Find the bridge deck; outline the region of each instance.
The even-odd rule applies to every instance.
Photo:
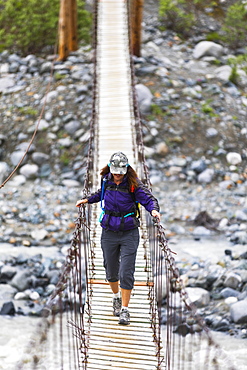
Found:
[[[127,326],[118,325],[118,318],[112,315],[112,295],[109,286],[105,284],[105,275],[103,267],[102,254],[100,247],[100,240],[101,228],[96,219],[95,229],[96,231],[94,240],[96,257],[95,262],[95,275],[92,282],[91,323],[86,329],[89,337],[89,345],[87,369],[117,369],[157,369],[156,345],[153,340],[153,331],[151,327],[150,307],[148,296],[149,288],[145,283],[147,279],[147,272],[145,272],[145,265],[143,243],[145,239],[141,238],[137,258],[135,279],[136,283],[130,302],[131,325]],[[131,164],[135,167],[135,157],[134,153],[135,147],[133,140],[133,106],[131,96],[131,88],[127,22],[126,5],[123,0],[102,0],[99,4],[98,14],[99,18],[98,25],[98,44],[97,63],[98,97],[97,107],[98,113],[98,167],[96,172],[107,164],[112,153],[122,151],[127,155]],[[98,217],[101,210],[98,204],[95,209]],[[95,187],[99,186],[96,181]]]

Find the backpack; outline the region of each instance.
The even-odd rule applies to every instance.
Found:
[[[103,178],[101,184],[101,201],[100,205],[102,210],[99,220],[100,223],[105,213],[104,204],[104,198],[105,190],[107,187],[107,182],[108,182],[107,178]],[[140,203],[136,201],[134,191],[135,190],[133,186],[132,186],[129,192],[131,196],[136,209],[135,212],[135,217],[139,219],[140,217]],[[134,213],[130,212],[122,217],[126,217]]]

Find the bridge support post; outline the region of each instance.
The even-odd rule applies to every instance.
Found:
[[[141,25],[143,16],[143,10],[144,0],[131,0],[130,7],[131,27],[131,47],[133,55],[137,56],[141,56],[141,35],[142,29]]]
[[[68,56],[70,51],[74,51],[78,49],[77,30],[77,0],[60,0],[59,26],[59,60],[65,60]]]
[[[69,34],[69,51],[76,51],[78,48],[78,44],[77,25],[77,0],[69,0],[70,6],[70,12],[69,19],[70,17],[69,26],[70,27]]]

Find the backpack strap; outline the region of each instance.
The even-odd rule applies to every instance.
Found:
[[[101,181],[101,193],[100,206],[102,211],[99,218],[99,222],[101,222],[103,217],[105,213],[104,204],[104,195],[107,182],[107,178],[103,178]]]
[[[121,223],[123,222],[125,217],[130,216],[138,218],[140,218],[140,203],[139,203],[136,201],[134,192],[135,190],[134,186],[131,186],[130,191],[128,188],[124,189],[121,189],[121,191],[130,193],[131,196],[135,207],[135,212],[131,212],[127,214],[124,214],[126,213],[115,215],[114,213],[116,212],[110,212],[105,210],[104,207],[104,196],[106,188],[108,187],[112,190],[115,190],[115,187],[111,186],[112,185],[107,186],[107,179],[106,177],[102,179],[101,184],[101,207],[102,211],[99,218],[99,222],[101,222],[104,215],[104,214],[108,214],[122,218],[122,222]]]
[[[130,189],[130,194],[135,205],[136,209],[136,218],[140,218],[140,203],[136,201],[134,190],[135,192],[135,189],[133,185],[132,185]]]

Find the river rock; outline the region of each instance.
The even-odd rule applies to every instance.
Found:
[[[29,297],[27,293],[26,292],[26,291],[22,292],[19,292],[15,294],[14,299],[15,300],[27,300]]]
[[[227,274],[224,282],[224,286],[234,289],[237,289],[241,283],[241,277],[237,274],[233,272],[231,272]]]
[[[71,135],[75,134],[76,131],[81,127],[81,123],[80,122],[76,120],[71,120],[73,121],[68,122],[64,127],[67,132]]]
[[[14,187],[19,187],[21,185],[25,184],[26,180],[26,177],[23,175],[18,175],[14,176],[11,180],[10,182],[9,180],[9,185],[13,186]]]
[[[15,288],[8,284],[1,284],[0,282],[0,302],[5,301],[11,300],[13,298],[17,291],[16,288]]]
[[[20,168],[20,174],[24,175],[27,179],[31,179],[36,177],[38,176],[38,172],[39,168],[36,164],[27,164]]]
[[[220,293],[220,295],[224,298],[234,297],[238,297],[240,294],[240,292],[236,290],[229,287],[222,289]]]
[[[180,225],[174,224],[173,224],[170,226],[170,230],[173,232],[177,234],[182,235],[186,233],[185,228]]]
[[[9,66],[9,71],[10,73],[14,73],[18,72],[20,64],[19,66],[19,63],[15,62],[12,62]]]
[[[48,233],[45,229],[37,229],[31,232],[31,237],[35,240],[36,240],[40,241],[45,239]]]
[[[242,162],[242,159],[240,154],[235,152],[229,152],[226,156],[226,158],[227,162],[231,165],[236,165]]]
[[[150,112],[151,108],[151,104],[152,102],[153,96],[149,88],[142,84],[137,84],[135,87],[140,110],[142,113],[146,113]]]
[[[193,51],[193,57],[196,59],[202,58],[204,56],[213,56],[217,58],[219,58],[223,53],[223,47],[220,45],[211,41],[200,41],[195,47]]]
[[[214,174],[214,170],[210,168],[208,168],[206,169],[198,175],[197,180],[198,178],[198,182],[203,183],[211,183],[213,179]]]
[[[81,183],[78,181],[70,179],[66,179],[62,181],[62,184],[67,187],[73,188],[74,187],[81,187]]]
[[[220,67],[219,67],[215,69],[215,76],[219,79],[223,81],[229,81],[230,75],[231,77],[232,69],[229,65],[225,65]]]
[[[48,61],[44,63],[43,63],[40,68],[40,72],[41,74],[45,73],[49,73],[50,72],[52,67],[52,63]]]
[[[22,142],[20,143],[16,146],[16,150],[25,151],[28,149],[28,153],[31,153],[35,151],[36,149],[35,145],[33,142],[32,144],[29,148],[30,143],[28,142]]]
[[[217,136],[218,134],[218,130],[214,129],[216,128],[210,127],[212,128],[208,128],[206,132],[206,136],[207,138],[211,138]]]
[[[165,156],[166,155],[169,153],[169,149],[166,143],[164,142],[159,142],[161,143],[157,144],[156,149],[158,154]]]
[[[196,236],[207,236],[211,235],[211,231],[206,228],[207,227],[201,226],[197,226],[193,231],[193,235]]]
[[[58,140],[59,144],[63,147],[66,147],[67,148],[71,146],[73,142],[69,137],[65,137],[67,138],[62,138]]]
[[[229,220],[225,217],[221,219],[219,223],[218,228],[220,230],[226,230],[227,228],[227,227]]]
[[[235,218],[238,220],[243,221],[247,221],[247,213],[242,210],[238,209],[237,211],[236,209]]]
[[[15,167],[18,164],[25,154],[25,151],[18,150],[18,151],[13,152],[10,157],[11,162]],[[24,162],[25,163],[27,159],[25,158],[23,162],[22,163]]]
[[[190,301],[194,303],[197,307],[203,307],[208,305],[210,301],[210,295],[208,291],[202,288],[196,287],[195,288],[191,287],[187,287],[186,290],[187,294],[188,293]]]
[[[15,267],[6,265],[2,267],[0,271],[0,283],[6,283],[13,278],[14,275],[16,274],[17,270]]]
[[[8,74],[9,72],[9,64],[7,63],[3,63],[1,64],[0,65],[0,75]]]
[[[39,119],[41,120],[37,120],[35,123],[35,126],[39,125],[38,126],[38,131],[43,131],[45,130],[49,127],[49,123],[44,119]]]
[[[206,165],[205,161],[200,159],[201,160],[192,161],[191,165],[190,166],[192,170],[199,174],[200,173],[201,173],[206,170],[207,165]]]
[[[47,103],[51,103],[53,100],[57,99],[58,95],[58,92],[56,91],[51,91],[47,93],[47,94],[41,101],[42,105],[45,101],[45,98]]]
[[[5,315],[14,316],[16,312],[15,307],[12,301],[4,303],[0,311],[0,315]]]
[[[231,241],[238,244],[246,245],[247,243],[247,232],[245,231],[237,231],[231,235],[230,240]]]
[[[224,302],[229,306],[230,306],[235,303],[238,302],[238,298],[236,297],[229,297],[225,299]]]
[[[32,158],[33,162],[37,164],[38,165],[40,165],[47,161],[48,161],[49,157],[50,156],[46,154],[41,152],[35,152],[32,154]]]
[[[230,311],[231,318],[235,324],[243,324],[247,323],[247,299],[240,301],[232,305]]]
[[[29,298],[34,301],[41,299],[40,298],[40,296],[38,292],[36,291],[31,291],[29,294]]]
[[[13,78],[7,77],[3,77],[1,78],[0,79],[0,93],[1,93],[5,92],[8,88],[13,87],[15,84],[15,82]]]
[[[14,277],[10,282],[9,284],[13,287],[17,289],[19,290],[17,291],[23,291],[30,287],[30,278],[31,274],[30,271],[18,271]]]
[[[8,164],[5,162],[0,162],[0,185],[1,185],[3,181],[4,181],[8,174],[9,168]]]

